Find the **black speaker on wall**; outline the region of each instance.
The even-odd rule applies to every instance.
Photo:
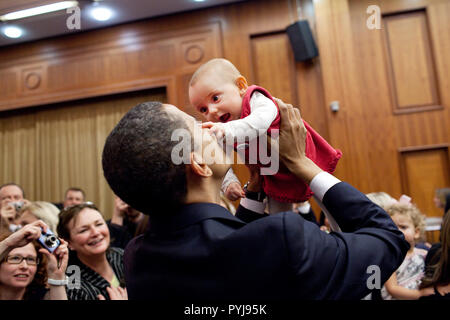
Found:
[[[313,38],[313,36],[307,20],[300,20],[286,28],[286,31],[290,40],[291,45],[293,49],[296,62],[297,61],[306,61],[318,56],[319,55],[317,47]]]

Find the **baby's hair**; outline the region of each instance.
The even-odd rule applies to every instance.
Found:
[[[419,228],[420,239],[423,240],[425,233],[425,217],[417,207],[413,204],[409,203],[410,204],[400,203],[395,203],[385,208],[385,209],[388,214],[392,217],[396,214],[404,215],[408,216],[411,220],[415,228]]]
[[[373,202],[384,209],[385,209],[393,204],[397,202],[397,200],[392,197],[388,194],[384,192],[373,192],[365,195]]]
[[[237,68],[229,61],[225,59],[221,58],[216,58],[210,60],[199,67],[194,73],[189,83],[189,87],[194,85],[198,79],[202,76],[211,72],[216,73],[214,74],[219,74],[228,81],[234,82],[241,74]]]

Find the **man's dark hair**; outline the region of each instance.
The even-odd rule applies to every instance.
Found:
[[[83,196],[83,201],[86,198],[85,193],[81,188],[75,187],[70,187],[66,190],[64,198],[65,198],[67,197],[67,193],[70,191],[81,192]]]
[[[20,185],[16,184],[17,183],[9,182],[11,183],[7,183],[0,186],[0,192],[1,190],[1,189],[7,186],[15,186],[19,188],[21,190],[23,198],[25,198],[25,193],[23,189]]]
[[[185,121],[181,118],[177,120],[171,119],[164,109],[161,102],[146,102],[138,105],[126,113],[109,135],[106,140],[103,151],[102,160],[104,175],[114,193],[132,207],[152,217],[166,215],[177,210],[184,201],[187,193],[186,164],[175,165],[171,158],[172,149],[179,142],[171,140],[172,132],[176,129],[189,129]]]

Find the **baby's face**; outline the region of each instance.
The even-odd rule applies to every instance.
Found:
[[[242,98],[241,93],[236,84],[224,79],[218,75],[210,73],[207,73],[198,78],[194,85],[189,87],[189,98],[191,103],[204,117],[208,121],[225,123],[232,120],[240,119],[242,107]]]
[[[419,238],[420,234],[418,228],[415,228],[414,224],[410,217],[406,215],[397,213],[392,216],[391,217],[394,222],[402,233],[404,234],[406,241],[410,244],[412,249],[414,247],[415,243]]]

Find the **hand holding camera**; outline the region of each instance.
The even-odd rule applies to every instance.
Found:
[[[12,223],[16,219],[19,212],[23,207],[29,204],[29,201],[25,199],[18,201],[12,201],[5,199],[1,204],[0,214],[8,223]]]
[[[31,242],[31,241],[36,240],[41,236],[42,230],[49,231],[47,226],[42,220],[38,220],[21,228],[17,231],[12,234],[7,238],[4,241],[9,250],[11,250],[15,248],[24,246]]]
[[[46,232],[42,231],[40,237],[38,238],[38,242],[46,249],[51,253],[53,253],[58,247],[61,243],[61,242],[57,237],[51,230],[47,228]]]
[[[69,254],[67,242],[62,239],[56,238],[57,242],[54,242],[54,239],[51,237],[57,237],[52,233],[50,236],[47,231],[46,235],[47,239],[46,240],[50,242],[44,246],[45,248],[40,249],[39,252],[43,254],[47,257],[48,262],[47,266],[47,270],[48,278],[54,280],[64,280],[66,277],[65,273],[67,268]],[[50,244],[54,246],[49,248],[48,248]]]
[[[6,220],[8,223],[12,223],[15,219],[18,211],[16,209],[16,203],[14,202],[10,202],[2,205],[0,210],[2,218]]]

